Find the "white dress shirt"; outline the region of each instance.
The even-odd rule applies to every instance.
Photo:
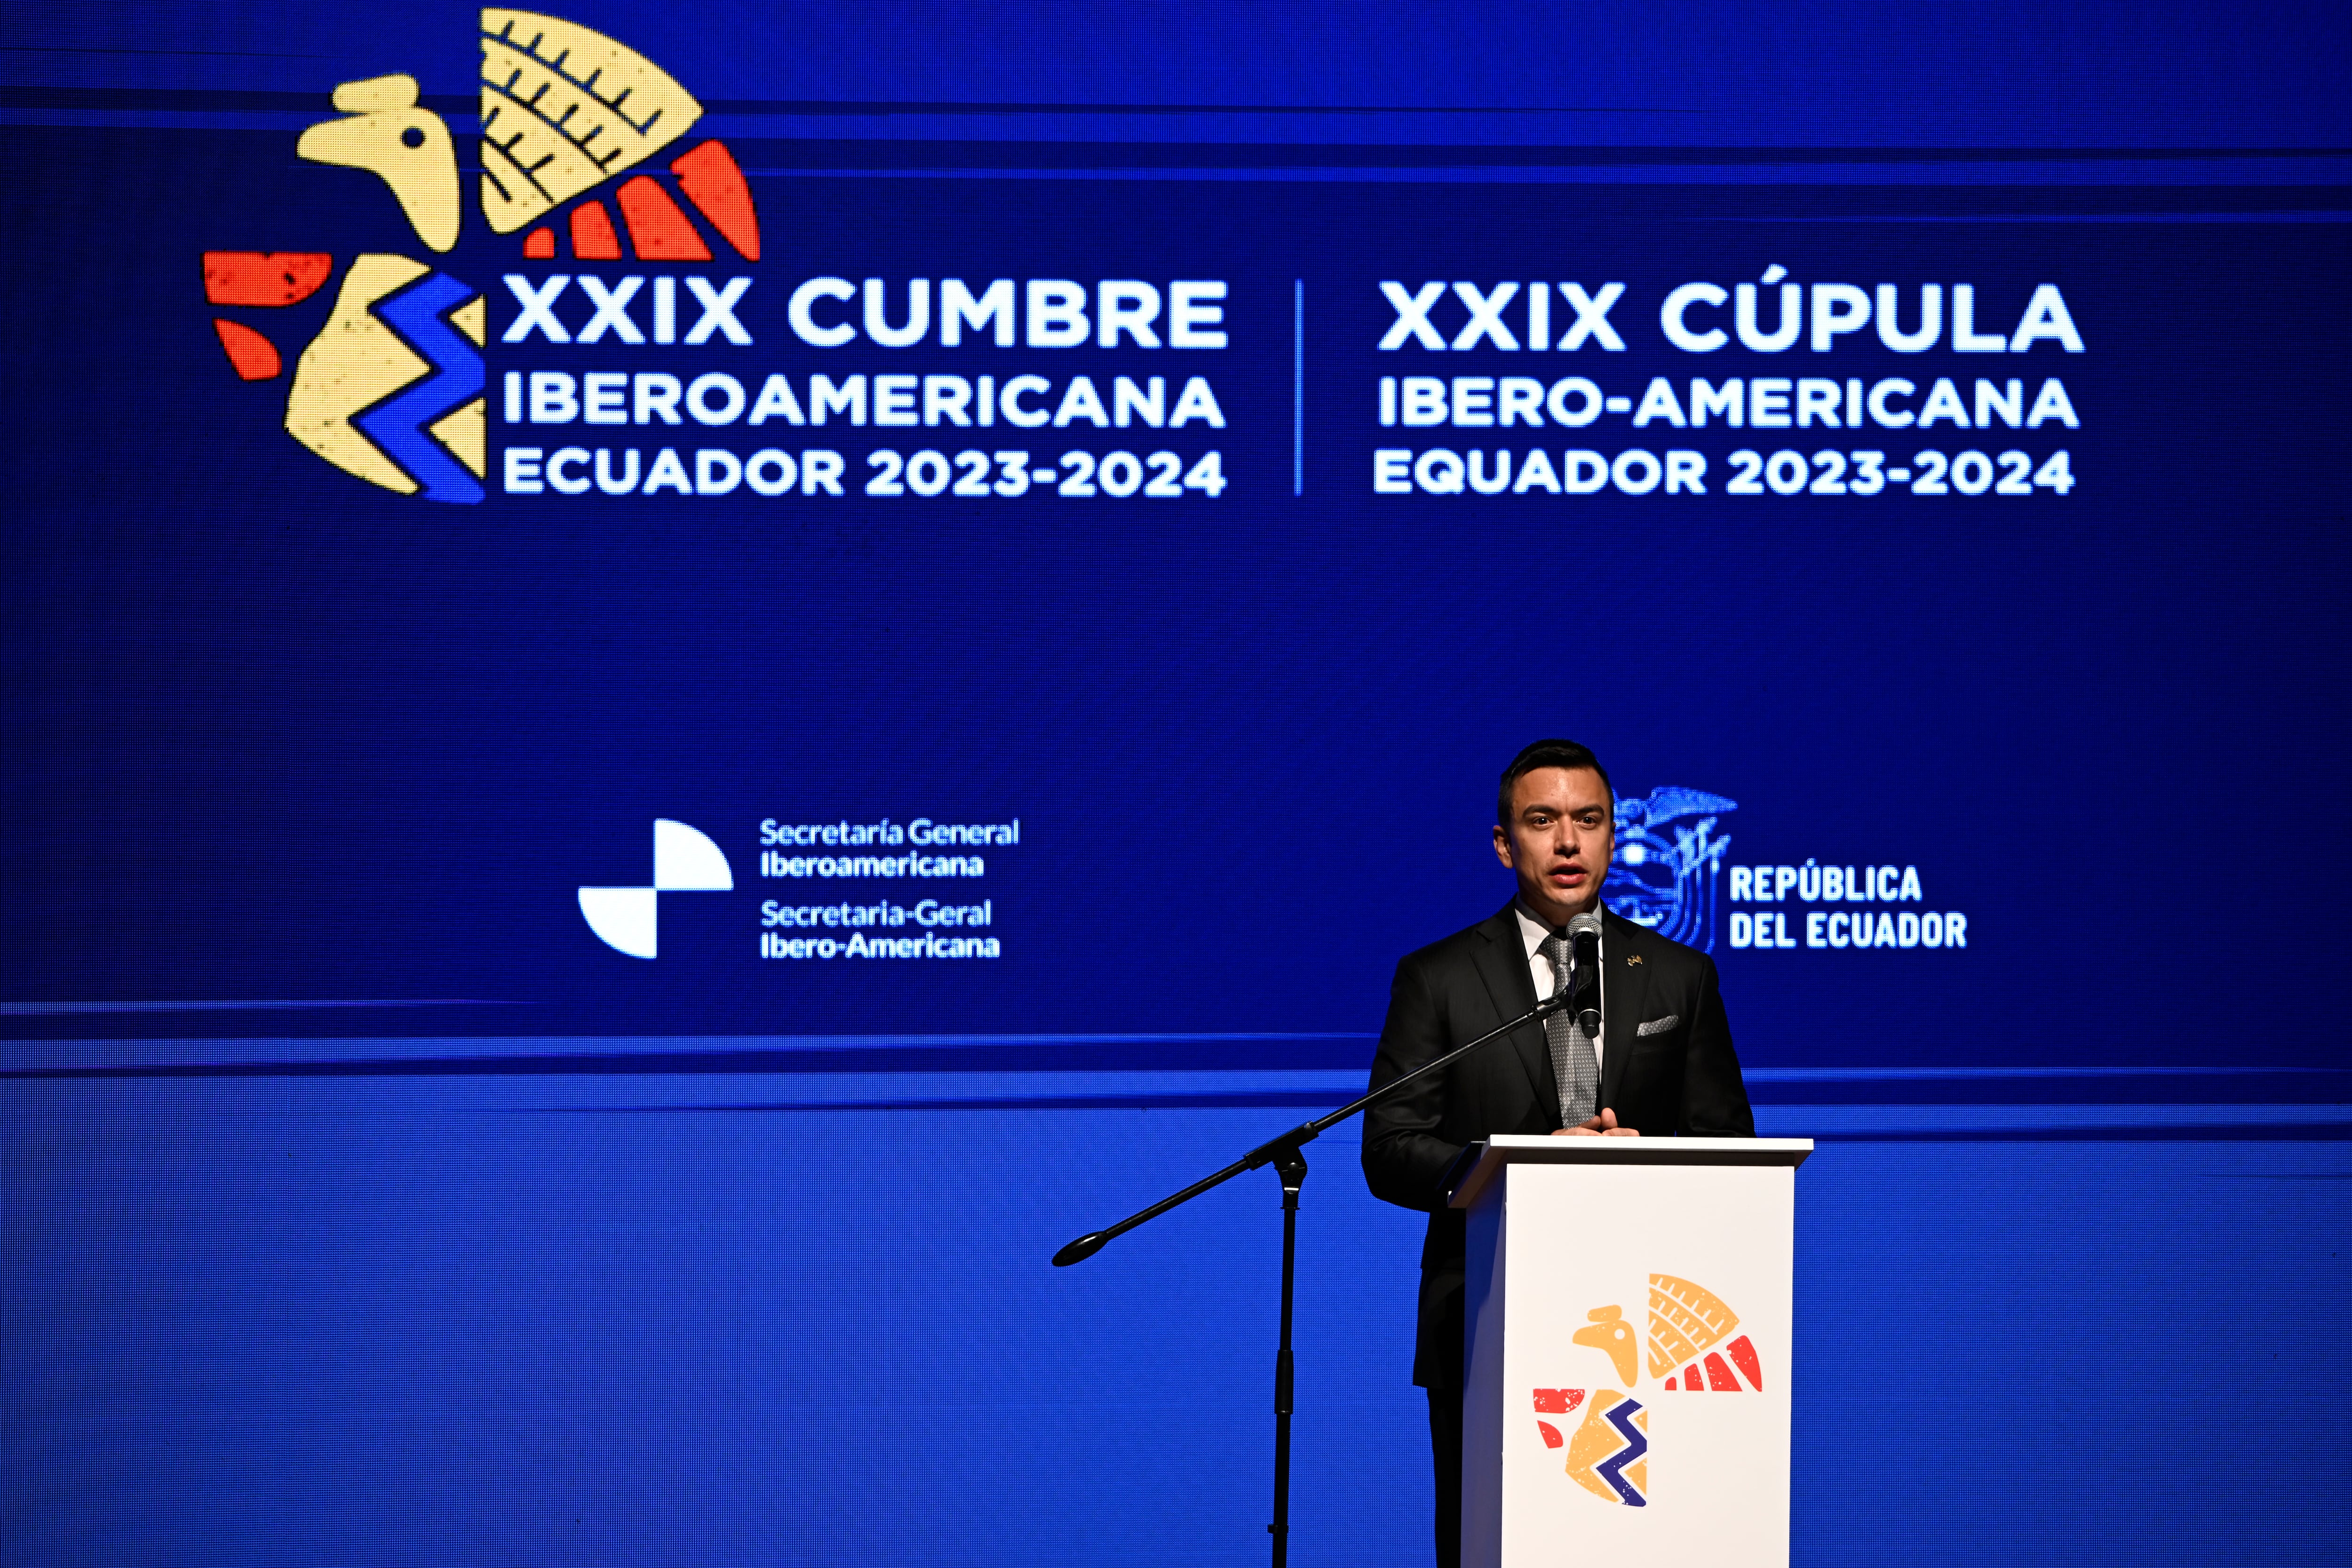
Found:
[[[1537,997],[1539,1001],[1549,998],[1555,989],[1555,976],[1551,961],[1539,951],[1540,944],[1553,933],[1553,929],[1534,918],[1515,900],[1513,906],[1524,943]],[[1603,1043],[1596,1037],[1591,1043],[1597,1065],[1603,1063]],[[1573,984],[1574,952],[1571,944],[1569,959],[1569,984]],[[1602,997],[1605,1026],[1606,986]]]

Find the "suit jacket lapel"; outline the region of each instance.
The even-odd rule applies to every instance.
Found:
[[[1638,1026],[1646,1013],[1647,966],[1626,962],[1638,952],[1635,945],[1637,928],[1612,912],[1603,914],[1603,1046],[1601,1107],[1613,1109],[1636,1038]]]
[[[1532,975],[1513,905],[1507,905],[1501,912],[1478,928],[1486,940],[1476,955],[1475,966],[1495,1006],[1498,1024],[1527,1013],[1538,1004]],[[1539,1025],[1529,1024],[1513,1032],[1507,1044],[1517,1057],[1548,1124],[1554,1128],[1559,1127],[1559,1094],[1551,1065],[1548,1042]]]

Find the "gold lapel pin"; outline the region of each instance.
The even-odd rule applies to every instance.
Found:
[[[1643,961],[1639,954],[1632,954],[1627,957],[1626,962],[1629,966],[1640,965]]]

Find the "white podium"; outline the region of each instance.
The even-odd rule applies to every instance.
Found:
[[[1794,1170],[1812,1150],[1811,1140],[1496,1137],[1458,1180],[1450,1203],[1468,1211],[1462,1535],[1464,1568],[1517,1568],[1579,1562],[1640,1563],[1645,1568],[1783,1568],[1788,1563]]]

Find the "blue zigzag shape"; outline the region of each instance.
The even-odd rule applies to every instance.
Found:
[[[421,483],[424,499],[461,503],[479,503],[485,495],[479,481],[425,432],[425,426],[484,392],[484,359],[475,345],[440,319],[443,312],[470,298],[474,291],[467,286],[437,271],[396,296],[375,302],[373,311],[436,372],[403,390],[354,420],[375,443]]]
[[[1649,1447],[1646,1436],[1633,1422],[1633,1416],[1643,1407],[1628,1397],[1607,1413],[1606,1419],[1626,1439],[1628,1447],[1594,1467],[1595,1472],[1618,1492],[1625,1504],[1637,1507],[1646,1506],[1646,1499],[1619,1474],[1628,1465],[1643,1457]]]

